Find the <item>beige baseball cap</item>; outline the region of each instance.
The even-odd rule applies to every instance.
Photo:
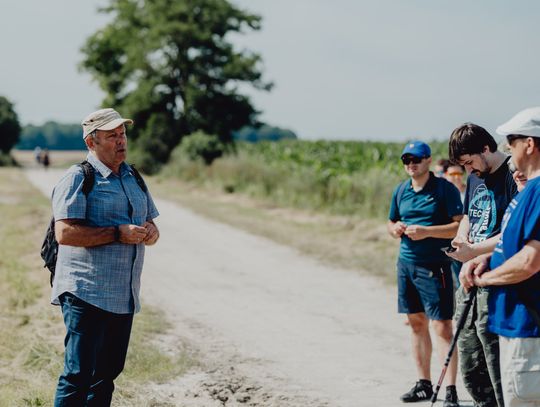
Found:
[[[118,112],[111,108],[104,108],[106,109],[101,109],[90,114],[81,122],[83,129],[83,138],[85,138],[95,130],[112,130],[121,125],[126,123],[129,124],[133,124],[133,120],[122,118]]]

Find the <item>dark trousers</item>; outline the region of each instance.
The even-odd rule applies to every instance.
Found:
[[[65,293],[60,296],[60,300],[64,321],[66,327],[64,371],[59,378],[54,405],[55,407],[110,406],[114,389],[114,379],[123,371],[132,326],[133,314],[117,314],[105,311],[87,303],[69,293]]]

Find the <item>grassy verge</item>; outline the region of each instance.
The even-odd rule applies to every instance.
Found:
[[[262,156],[240,149],[237,155],[227,155],[215,160],[209,167],[200,162],[191,161],[182,155],[182,150],[175,150],[170,161],[162,170],[162,175],[205,187],[210,187],[230,193],[237,193],[265,201],[274,205],[337,215],[354,216],[360,215],[366,218],[385,219],[388,212],[390,197],[394,188],[404,177],[403,171],[397,171],[394,164],[388,168],[377,166],[341,173],[330,168],[326,168],[324,162],[317,165],[295,165],[277,160],[272,161]]]
[[[202,215],[271,239],[280,243],[291,246],[310,256],[314,257],[325,263],[355,270],[362,270],[371,274],[381,276],[388,282],[395,281],[395,264],[398,242],[388,236],[384,221],[376,219],[366,219],[357,215],[340,216],[313,210],[305,210],[282,207],[267,200],[250,197],[246,194],[226,193],[216,186],[185,182],[171,177],[148,177],[148,183],[153,194],[179,203]]]
[[[49,305],[49,294],[48,271],[44,270],[38,254],[43,236],[50,214],[50,203],[26,181],[20,171],[14,168],[0,168],[0,212],[2,216],[0,227],[0,302],[0,407],[29,406],[51,406],[57,378],[62,368],[64,327],[59,308]],[[179,376],[195,363],[181,347],[171,354],[163,352],[157,342],[161,335],[167,335],[168,325],[162,314],[156,310],[145,306],[140,314],[136,317],[125,370],[118,381],[114,404],[118,406],[139,406],[152,405],[155,395],[149,394],[144,385],[151,382],[165,382]]]

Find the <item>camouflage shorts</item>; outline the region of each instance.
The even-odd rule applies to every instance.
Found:
[[[475,406],[482,407],[504,407],[502,392],[499,359],[499,348],[498,335],[491,333],[487,330],[488,306],[487,302],[489,291],[485,289],[479,288],[474,302],[470,310],[463,328],[458,338],[458,344],[460,367],[465,387],[471,395]],[[466,295],[461,286],[456,290],[456,309],[455,320],[459,319],[463,311],[464,302]]]

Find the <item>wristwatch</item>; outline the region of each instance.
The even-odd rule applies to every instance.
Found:
[[[114,241],[116,242],[120,242],[120,232],[119,225],[115,225],[114,228]]]

